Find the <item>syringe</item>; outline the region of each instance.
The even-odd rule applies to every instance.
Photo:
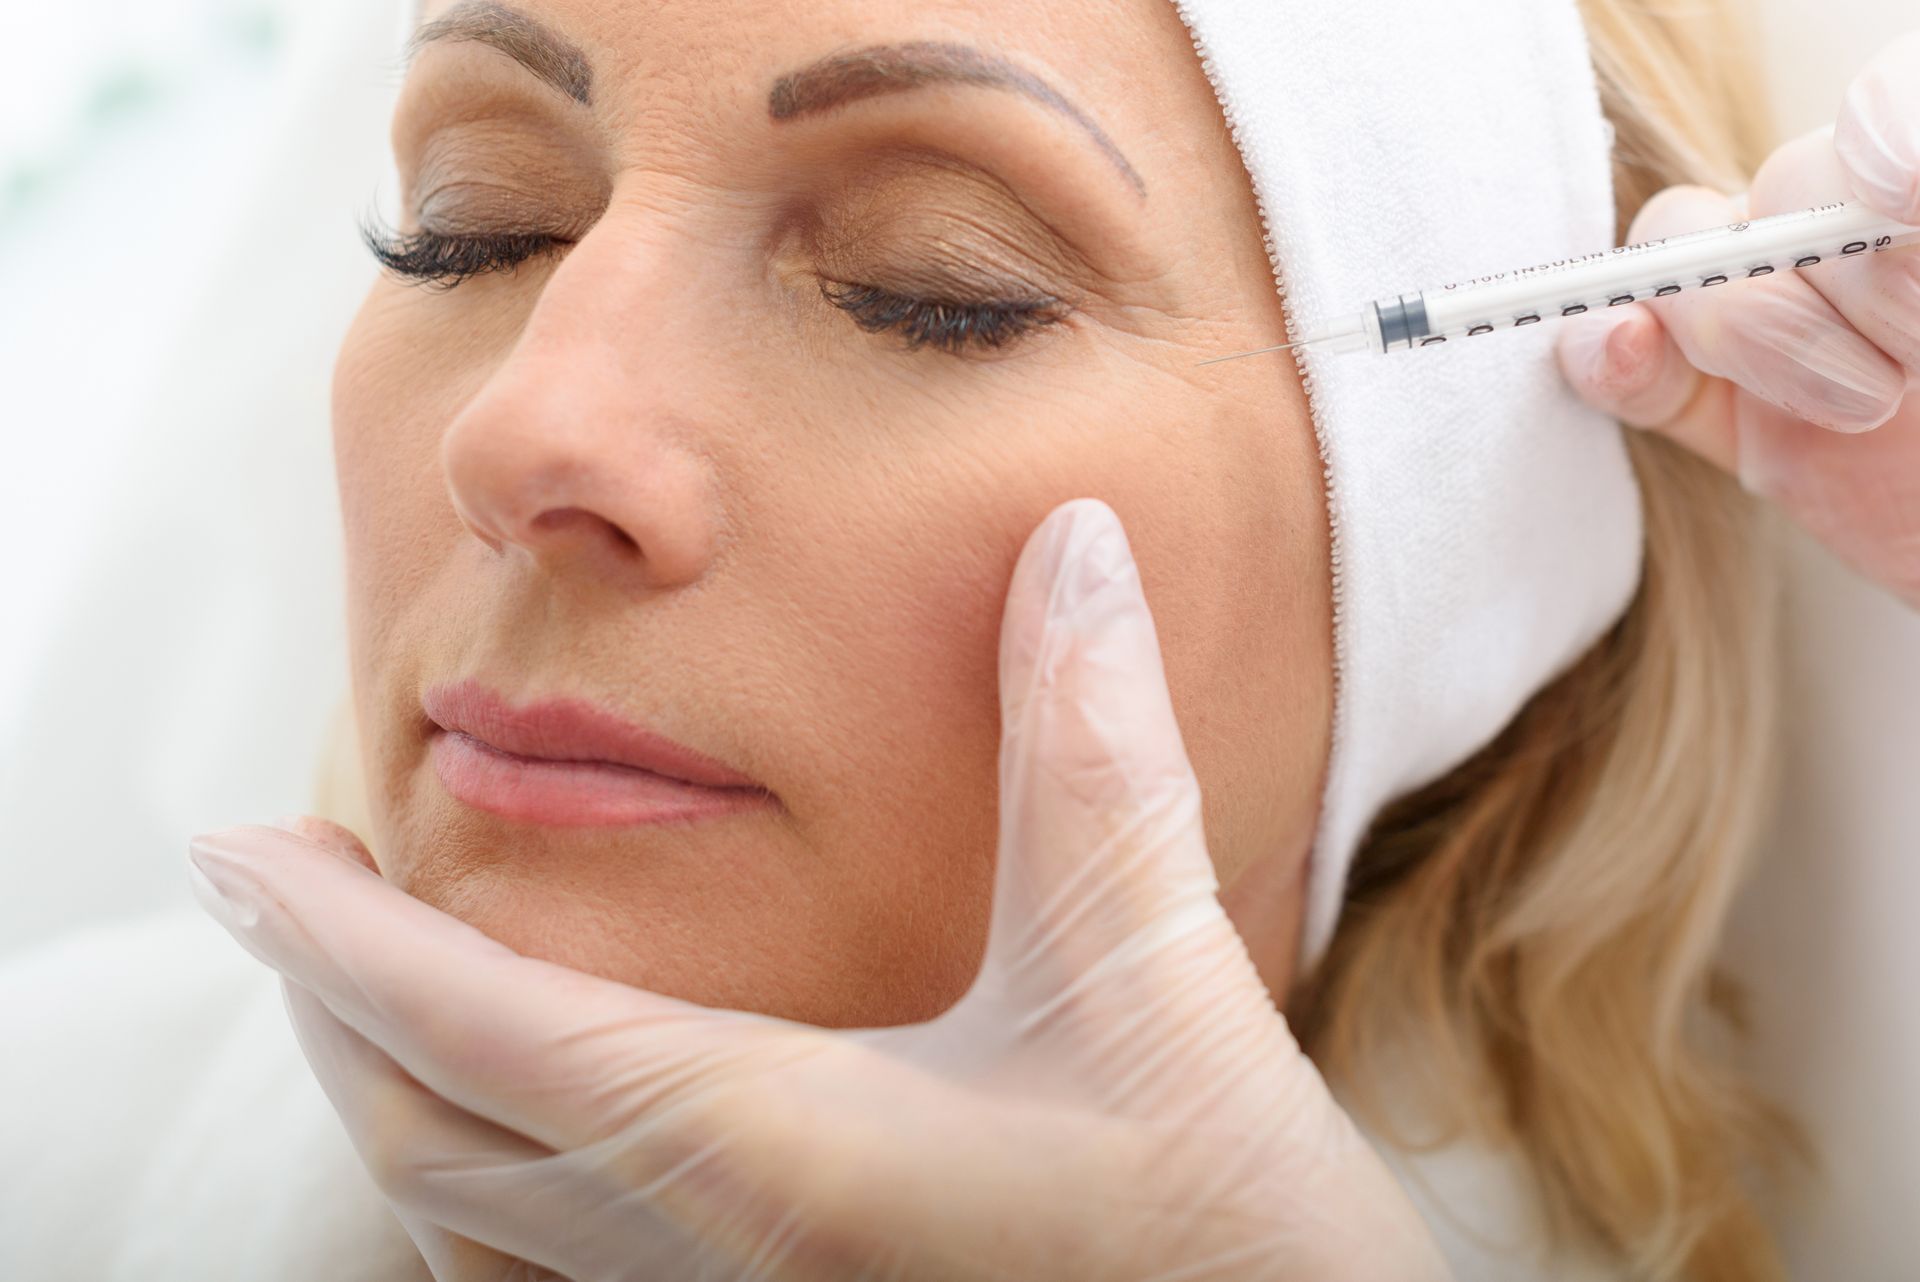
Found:
[[[1384,354],[1511,330],[1621,305],[1788,270],[1798,270],[1920,242],[1920,227],[1890,221],[1855,199],[1633,244],[1375,301],[1351,319],[1321,324],[1294,342],[1201,361],[1201,365],[1302,346],[1334,353],[1361,351]]]

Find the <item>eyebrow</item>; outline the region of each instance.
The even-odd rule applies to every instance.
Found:
[[[1018,92],[1078,124],[1143,197],[1146,185],[1135,167],[1089,115],[1039,76],[1008,60],[962,44],[926,41],[878,45],[827,56],[776,81],[769,95],[769,114],[779,122],[825,112],[857,100],[945,83],[957,83]],[[591,105],[592,66],[580,48],[527,14],[493,0],[461,0],[440,17],[417,28],[404,49],[408,62],[428,43],[468,41],[484,43],[507,54],[540,79],[581,105]]]
[[[409,62],[422,48],[431,43],[465,41],[483,43],[504,52],[542,80],[581,105],[591,105],[592,67],[585,54],[574,44],[526,14],[491,0],[461,0],[443,15],[419,27],[405,44],[404,59]]]
[[[1145,195],[1145,182],[1125,156],[1091,117],[1037,75],[1005,59],[966,45],[941,42],[909,42],[872,46],[828,56],[778,79],[771,90],[768,107],[774,121],[787,121],[830,110],[861,99],[914,90],[936,84],[956,83],[1008,90],[1022,94],[1080,125],[1141,195]]]

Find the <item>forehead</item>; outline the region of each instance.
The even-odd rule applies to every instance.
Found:
[[[770,80],[829,54],[885,42],[960,41],[1010,59],[1106,116],[1136,108],[1144,120],[1177,113],[1194,75],[1188,39],[1171,0],[888,0],[509,0],[407,0],[417,27],[449,16],[495,16],[505,23],[524,18],[575,46],[612,93],[649,86],[684,90],[700,84],[729,90]]]

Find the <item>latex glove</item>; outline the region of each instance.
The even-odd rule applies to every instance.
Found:
[[[1056,509],[1029,540],[1012,579],[1001,635],[1001,827],[989,943],[977,982],[953,1008],[925,1025],[846,1031],[696,1006],[522,957],[383,882],[352,838],[339,854],[272,828],[238,827],[194,841],[201,899],[251,952],[282,972],[300,1043],[366,1163],[440,1279],[938,1278],[943,1279],[1426,1279],[1447,1273],[1421,1218],[1298,1049],[1219,904],[1198,797],[1166,690],[1155,633],[1122,529],[1106,505],[1083,499]]]
[[[1920,245],[1910,245],[1800,272],[1788,272],[1598,312],[1563,325],[1558,351],[1563,372],[1583,398],[1630,424],[1663,432],[1738,476],[1747,489],[1771,501],[1853,567],[1920,608],[1920,269]],[[1756,174],[1744,203],[1703,187],[1674,187],[1655,195],[1635,218],[1627,239],[1640,240],[1856,197],[1897,222],[1920,225],[1920,30],[1887,45],[1852,81],[1836,124],[1781,145]]]

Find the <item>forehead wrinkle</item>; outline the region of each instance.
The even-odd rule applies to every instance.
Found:
[[[770,91],[768,109],[773,120],[785,121],[825,111],[864,98],[913,90],[940,83],[959,83],[1019,92],[1082,127],[1141,195],[1146,187],[1138,172],[1094,120],[1040,77],[1008,60],[965,45],[944,42],[920,41],[880,45],[829,55],[777,80]]]

